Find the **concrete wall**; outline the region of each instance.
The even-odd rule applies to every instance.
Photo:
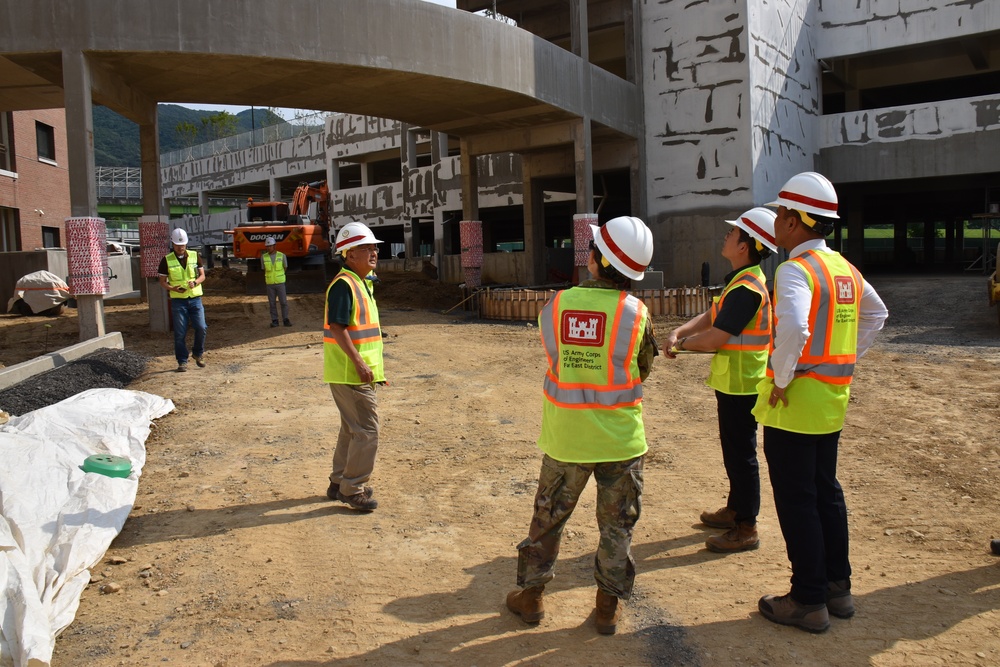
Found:
[[[52,227],[59,230],[59,244],[66,244],[64,219],[70,215],[69,181],[65,113],[60,109],[13,112],[13,172],[0,172],[0,207],[19,210],[19,250],[32,250],[43,246],[42,227]],[[36,120],[53,128],[55,143],[55,163],[39,160],[36,137]]]
[[[817,37],[816,54],[818,58],[832,58],[933,41],[973,35],[1000,29],[1000,4],[994,0],[879,0],[831,1],[817,3]]]
[[[294,177],[305,172],[324,170],[325,134],[319,132],[247,149],[161,168],[164,198],[195,195],[199,192],[221,189],[248,183],[265,182],[272,178]]]

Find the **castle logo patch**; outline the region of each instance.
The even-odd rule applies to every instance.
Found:
[[[562,314],[561,333],[561,343],[571,345],[600,347],[604,345],[605,332],[607,315],[603,312],[581,311],[567,311]]]

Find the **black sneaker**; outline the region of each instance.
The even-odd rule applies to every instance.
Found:
[[[273,320],[270,325],[271,328],[275,328],[279,326],[279,322],[277,320]]]
[[[338,491],[337,496],[338,500],[345,503],[353,509],[361,511],[368,512],[375,510],[378,506],[378,502],[372,497],[368,495],[363,491],[350,496],[346,496],[342,493]]]
[[[290,320],[286,318],[287,319],[284,319],[283,323],[285,327],[291,327],[292,325],[291,321]]]

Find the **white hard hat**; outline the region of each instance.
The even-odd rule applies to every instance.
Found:
[[[267,247],[271,247],[275,245],[276,243],[275,238],[270,236],[266,238],[265,242],[265,246]]]
[[[170,237],[172,243],[178,245],[187,245],[188,241],[188,236],[184,229],[176,228],[172,230]]]
[[[336,239],[336,251],[341,253],[349,249],[359,245],[383,243],[382,241],[376,238],[368,227],[364,223],[353,221],[346,224],[337,232]]]
[[[642,280],[646,269],[651,261],[653,248],[652,234],[646,225],[638,218],[630,216],[621,216],[610,220],[600,227],[591,225],[595,245],[599,248],[603,257],[623,275],[634,280]]]
[[[776,207],[780,206],[830,218],[837,218],[838,198],[833,185],[825,176],[815,172],[803,172],[794,176],[785,183],[778,195],[777,199],[766,205]]]
[[[737,220],[725,220],[729,224],[740,228],[773,252],[777,252],[774,233],[774,224],[776,217],[776,213],[768,208],[756,207],[744,212]]]

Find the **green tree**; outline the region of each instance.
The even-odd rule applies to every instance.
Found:
[[[175,132],[179,141],[187,148],[198,143],[199,128],[192,123],[188,121],[179,122],[175,127]]]
[[[226,111],[221,111],[201,120],[202,126],[208,141],[220,139],[238,134],[238,120],[236,116]]]

